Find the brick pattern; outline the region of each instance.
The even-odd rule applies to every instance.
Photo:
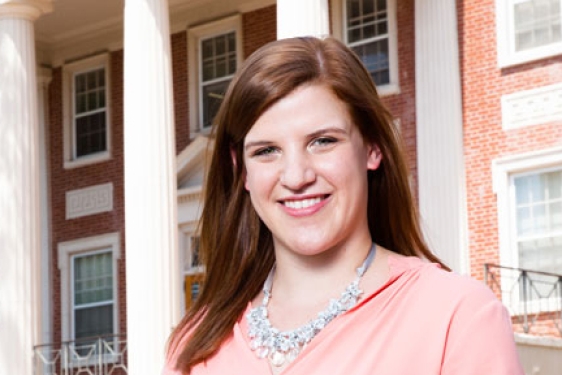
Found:
[[[242,19],[242,32],[244,43],[244,58],[247,58],[252,53],[260,47],[269,42],[276,40],[277,21],[276,16],[276,5],[267,7],[243,14]]]
[[[484,262],[500,263],[499,252],[497,200],[492,190],[492,179],[491,162],[496,158],[554,147],[562,144],[562,127],[560,123],[552,123],[505,131],[501,127],[501,95],[556,83],[562,82],[562,55],[503,69],[497,67],[495,4],[495,0],[458,1],[458,18],[463,106],[464,140],[467,188],[468,221],[471,275],[483,280]]]
[[[175,121],[176,149],[176,154],[178,154],[190,143],[189,111],[188,68],[187,33],[183,31],[171,36],[172,66],[174,103]]]
[[[124,192],[123,157],[123,52],[111,52],[109,68],[110,81],[111,151],[111,160],[77,168],[64,170],[63,165],[63,112],[62,69],[58,68],[53,71],[53,78],[49,88],[50,122],[49,126],[50,160],[51,171],[50,176],[52,239],[52,253],[53,317],[54,342],[61,340],[61,277],[57,262],[57,243],[113,232],[119,232],[121,237],[122,258],[118,262],[118,288],[119,322],[120,332],[126,332],[125,262],[124,239]],[[65,220],[65,195],[67,191],[112,181],[114,189],[114,211],[69,220]]]

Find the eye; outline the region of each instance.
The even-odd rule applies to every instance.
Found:
[[[327,137],[323,136],[325,137],[320,137],[313,140],[311,143],[312,146],[320,146],[320,147],[324,146],[328,146],[337,142],[337,139],[336,139],[332,137]]]
[[[266,146],[268,147],[263,147],[258,149],[254,151],[252,155],[255,156],[259,157],[260,156],[268,156],[274,154],[277,150],[275,147],[271,146]]]

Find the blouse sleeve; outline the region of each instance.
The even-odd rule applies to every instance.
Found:
[[[441,375],[481,375],[485,374],[504,375],[524,375],[518,356],[510,318],[507,311],[501,302],[489,290],[482,288],[462,301],[450,323],[449,332],[444,357]]]

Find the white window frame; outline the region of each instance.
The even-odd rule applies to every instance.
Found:
[[[64,65],[63,70],[63,154],[64,169],[69,169],[97,163],[111,159],[111,101],[110,92],[111,84],[109,70],[109,54],[105,53]],[[98,69],[104,67],[105,74],[106,114],[106,150],[90,155],[76,157],[76,153],[74,115],[75,102],[74,87],[74,79],[75,75]]]
[[[392,95],[400,93],[399,78],[398,53],[397,11],[396,0],[387,0],[388,33],[389,47],[389,73],[390,83],[383,85],[377,85],[377,90],[380,96],[385,96]],[[347,19],[346,0],[331,0],[333,36],[346,43],[347,39],[346,21]]]
[[[239,68],[243,60],[242,27],[241,16],[237,14],[223,19],[197,26],[189,27],[187,31],[188,37],[188,66],[189,88],[190,138],[194,138],[200,134],[208,134],[211,127],[203,128],[201,88],[201,81],[202,73],[200,63],[200,40],[210,38],[235,31],[236,47],[236,60],[237,68]]]
[[[513,177],[560,168],[562,165],[562,147],[555,148],[537,151],[495,159],[492,163],[493,190],[496,195],[497,201],[499,252],[500,265],[505,266],[519,268],[518,253],[515,216],[513,210],[512,204],[515,202],[513,182]],[[531,313],[538,311],[539,307],[537,304],[531,303],[528,312]],[[502,283],[505,278],[502,277]]]
[[[514,19],[513,4],[519,0],[496,0],[495,10],[496,10],[497,55],[499,68],[503,68],[537,60],[557,55],[562,53],[562,42],[554,43],[533,48],[528,50],[517,52],[515,50]]]
[[[118,232],[105,234],[58,243],[58,266],[61,276],[61,331],[62,341],[70,341],[74,340],[74,321],[73,290],[72,263],[74,255],[87,255],[110,251],[112,254],[113,266],[113,308],[114,336],[120,333],[119,321],[119,299],[118,261],[121,257],[120,236]],[[115,358],[103,358],[104,362],[110,362]],[[71,365],[77,366],[80,364],[72,364]]]

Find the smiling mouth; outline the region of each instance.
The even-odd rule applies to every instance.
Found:
[[[313,206],[316,205],[326,198],[328,196],[324,196],[320,197],[312,198],[297,200],[286,200],[282,202],[285,207],[292,209],[305,209]]]

